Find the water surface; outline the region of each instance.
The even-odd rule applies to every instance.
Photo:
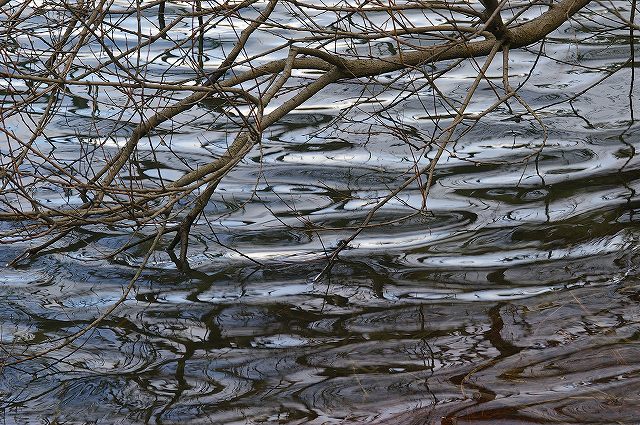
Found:
[[[1,369],[0,402],[6,423],[227,423],[338,424],[343,423],[444,424],[637,423],[640,413],[640,272],[638,211],[640,178],[638,89],[633,88],[634,104],[628,98],[632,67],[625,67],[570,104],[548,105],[582,91],[629,57],[628,29],[599,33],[596,18],[590,26],[566,25],[553,34],[521,94],[542,116],[550,138],[538,156],[543,133],[530,116],[514,121],[506,109],[487,116],[451,147],[455,155],[441,159],[427,203],[429,213],[364,231],[343,253],[327,277],[313,281],[326,264],[328,252],[352,233],[371,207],[410,174],[417,159],[424,166],[436,153],[433,147],[422,153],[411,147],[429,138],[434,126],[425,111],[426,88],[389,109],[385,124],[395,123],[405,131],[411,144],[386,130],[364,105],[335,120],[362,89],[350,84],[332,86],[267,131],[260,148],[254,151],[224,180],[194,232],[188,258],[193,270],[180,272],[166,252],[158,249],[125,303],[97,327],[72,344],[45,357]],[[89,324],[120,297],[149,245],[143,245],[107,262],[102,255],[128,241],[130,235],[117,229],[87,228],[32,261],[0,270],[0,339],[4,358],[37,351]],[[161,140],[182,158],[160,149],[155,158],[139,161],[140,179],[178,179],[187,164],[204,163],[222,152],[228,140],[229,123],[211,125],[206,102],[182,117],[187,124],[172,131],[169,125],[149,140],[150,147]],[[104,147],[112,150],[132,130],[103,109],[98,120],[89,103],[76,101],[63,110],[48,134],[59,158],[73,158],[79,147],[100,143],[100,127],[117,133]],[[374,219],[378,223],[395,220],[421,207],[424,197],[416,184],[388,203]],[[214,68],[234,40],[223,25],[206,35],[206,65]],[[474,71],[471,63],[462,63],[441,81],[441,89],[462,95]],[[512,51],[512,85],[528,76],[539,48]],[[4,265],[29,246],[23,243],[2,246],[0,260]],[[468,112],[480,111],[495,99],[483,86]],[[40,196],[61,205],[80,201],[43,188]],[[382,92],[379,100],[388,105],[402,93],[399,86]],[[158,73],[173,59],[159,50]],[[264,47],[281,42],[274,35],[260,39]]]

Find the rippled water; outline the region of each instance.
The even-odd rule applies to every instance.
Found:
[[[628,96],[631,68],[627,66],[578,99],[540,111],[550,135],[542,154],[522,163],[539,145],[542,133],[532,120],[514,121],[506,111],[486,117],[454,146],[456,156],[442,159],[427,203],[431,214],[364,231],[342,255],[328,277],[316,282],[312,279],[326,264],[326,251],[352,232],[344,227],[359,224],[372,204],[405,178],[414,161],[410,147],[374,126],[366,108],[352,111],[346,119],[327,126],[361,89],[347,85],[332,87],[269,130],[263,143],[223,183],[197,229],[189,254],[193,271],[179,272],[167,254],[159,251],[124,305],[92,332],[50,356],[1,370],[0,397],[6,423],[285,423],[289,424],[375,423],[412,424],[503,423],[637,423],[640,419],[640,303],[639,210],[640,163],[636,154],[640,136],[638,89],[634,87],[636,121],[632,121]],[[57,248],[21,267],[0,269],[0,336],[2,356],[18,355],[38,343],[67,336],[93,320],[120,297],[144,252],[144,246],[108,263],[99,256],[127,241],[129,235],[87,230],[78,243]],[[628,29],[600,35],[585,27],[565,25],[546,45],[546,54],[563,62],[543,57],[521,94],[535,109],[580,92],[604,75],[596,69],[614,67],[629,58]],[[188,160],[206,162],[225,145],[223,129],[209,127],[206,115],[171,135],[171,147]],[[71,154],[79,143],[91,143],[91,106],[70,104],[57,126],[56,149]],[[419,99],[413,96],[392,109],[392,115],[417,141],[434,130]],[[421,205],[423,196],[418,188],[405,191],[375,216],[378,223],[392,220]],[[170,155],[140,165],[143,176],[176,178],[185,168]],[[513,52],[512,78],[525,78],[535,58],[535,48]],[[474,70],[464,63],[442,83],[444,90],[458,91]],[[0,261],[5,264],[27,247],[19,244],[0,248]],[[220,55],[218,34],[211,34],[211,63]],[[87,140],[77,137],[77,128],[87,128]],[[494,100],[487,89],[478,99]],[[52,193],[51,202],[69,203]],[[579,45],[565,43],[585,38]]]

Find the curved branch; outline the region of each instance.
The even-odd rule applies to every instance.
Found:
[[[293,62],[293,68],[330,71],[339,63],[341,70],[334,70],[330,77],[326,73],[318,84],[328,85],[344,78],[358,78],[375,76],[431,62],[462,58],[487,56],[495,45],[495,39],[475,42],[451,44],[436,46],[417,51],[408,51],[401,54],[375,59],[344,59],[337,55],[324,52],[315,55],[322,57],[295,58]],[[556,29],[577,12],[588,4],[591,0],[564,0],[531,21],[508,30],[509,34],[509,47],[514,48],[529,45],[541,40]],[[127,144],[118,155],[116,161],[104,170],[110,169],[108,177],[104,179],[103,184],[110,183],[135,147],[141,136],[163,122],[189,109],[211,94],[198,92],[191,95],[172,106],[162,109],[137,128]],[[287,60],[283,59],[270,62],[222,82],[221,86],[230,87],[266,75],[273,74],[283,71],[287,65]],[[263,130],[307,100],[316,92],[305,89],[267,116],[262,123]],[[173,186],[180,187],[195,181],[214,171],[225,163],[226,159],[221,159],[197,170],[178,180]],[[233,156],[248,142],[248,136],[238,136],[225,155]]]

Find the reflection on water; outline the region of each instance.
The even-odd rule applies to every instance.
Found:
[[[527,162],[520,161],[539,147],[540,134],[533,123],[517,123],[494,114],[476,126],[455,145],[455,156],[441,162],[428,202],[430,214],[367,230],[346,250],[326,280],[311,280],[325,265],[325,250],[338,245],[360,221],[372,205],[403,179],[415,160],[407,144],[381,131],[362,136],[371,128],[364,107],[336,127],[324,128],[357,93],[338,86],[270,129],[260,152],[253,153],[222,183],[196,233],[189,257],[194,271],[178,272],[167,254],[159,251],[126,302],[101,325],[72,344],[41,359],[1,369],[0,401],[7,423],[103,423],[330,423],[446,424],[469,423],[636,423],[640,415],[640,283],[637,216],[640,164],[634,152],[640,141],[640,123],[629,121],[629,67],[573,102],[573,111],[566,102],[540,112],[551,136],[540,156]],[[0,270],[0,340],[3,359],[26,353],[27,347],[43,349],[91,322],[120,297],[145,249],[143,245],[111,262],[101,260],[101,254],[122,245],[129,236],[106,231],[82,234],[82,242],[54,250],[22,267]],[[546,55],[563,58],[563,65],[542,56],[537,70],[554,70],[552,80],[543,72],[535,73],[521,93],[535,109],[583,90],[602,76],[596,71],[627,60],[626,39],[591,38],[576,51],[565,46],[584,27],[558,32],[546,46]],[[224,131],[205,124],[202,117],[171,135],[154,135],[148,143],[157,143],[156,159],[140,163],[140,178],[178,179],[187,164],[203,163],[226,147]],[[78,143],[97,143],[90,105],[78,102],[60,122],[55,143],[59,158],[72,154]],[[418,140],[433,129],[418,99],[409,99],[395,107],[404,127]],[[423,203],[422,193],[416,188],[402,193],[380,211],[379,222],[395,220]],[[513,78],[527,76],[535,55],[524,50],[513,53]],[[454,92],[473,69],[467,63],[442,82]],[[221,37],[207,40],[211,66],[220,61],[220,45],[234,41]],[[120,144],[131,129],[106,119],[99,124],[118,129],[106,147]],[[60,205],[79,201],[62,194],[44,191],[40,196]],[[25,245],[1,248],[0,261],[9,262]],[[162,140],[183,157],[162,156]],[[86,127],[87,139],[78,139],[76,129]],[[592,68],[574,68],[570,61]]]

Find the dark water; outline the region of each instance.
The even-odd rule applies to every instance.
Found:
[[[352,233],[344,227],[359,224],[373,203],[406,178],[415,159],[413,148],[378,125],[364,106],[333,122],[361,88],[348,85],[333,86],[266,132],[263,143],[222,184],[195,231],[189,257],[193,271],[179,272],[167,254],[159,250],[122,307],[87,335],[46,357],[2,369],[0,381],[1,420],[7,423],[275,423],[298,424],[376,423],[599,424],[640,423],[640,260],[639,243],[640,133],[638,88],[632,89],[635,105],[629,102],[631,67],[627,65],[578,99],[539,111],[550,136],[542,153],[525,161],[542,143],[541,129],[530,117],[516,123],[506,109],[486,117],[455,144],[455,157],[442,158],[428,201],[429,214],[367,230],[352,243],[326,278],[312,281],[326,263],[326,252]],[[128,241],[128,233],[91,227],[76,234],[72,245],[60,244],[41,257],[14,268],[0,268],[0,348],[4,359],[36,352],[86,326],[119,298],[145,253],[145,245],[107,262],[100,256]],[[599,33],[596,7],[584,27],[564,25],[552,38],[521,95],[536,109],[582,91],[629,58],[628,29]],[[224,147],[227,128],[210,126],[203,104],[184,117],[204,116],[170,134],[171,147],[188,161],[205,161]],[[115,143],[98,138],[90,105],[72,101],[49,132],[60,156],[73,156],[79,144]],[[420,95],[412,96],[390,109],[391,122],[402,125],[412,142],[428,139],[433,130]],[[422,194],[417,186],[404,191],[375,217],[380,223],[401,217],[422,204]],[[185,166],[169,154],[140,164],[141,176],[176,178]],[[474,71],[471,63],[464,63],[441,81],[441,89],[463,94]],[[536,48],[511,52],[513,80],[524,79],[535,60]],[[4,265],[28,246],[24,243],[0,246],[0,259]],[[493,101],[492,92],[483,86],[469,112],[479,111]],[[208,41],[212,65],[219,59],[223,28]],[[400,91],[386,90],[380,99],[390,103]],[[43,191],[54,202],[75,202]],[[434,149],[418,161],[426,165]],[[113,125],[106,117],[99,125]]]

